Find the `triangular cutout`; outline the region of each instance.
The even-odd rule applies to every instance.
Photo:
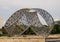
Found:
[[[36,35],[29,26],[29,30],[28,28],[22,35]]]

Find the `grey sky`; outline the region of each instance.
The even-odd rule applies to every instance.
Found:
[[[2,16],[5,22],[15,11],[16,11],[22,8],[39,8],[43,9],[47,11],[51,14],[54,19],[59,18],[60,18],[60,0],[0,0],[0,16]]]

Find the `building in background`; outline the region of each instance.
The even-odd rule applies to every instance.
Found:
[[[54,20],[55,22],[55,24],[59,24],[60,26],[60,18]]]
[[[0,30],[2,28],[3,24],[3,19],[0,15]]]

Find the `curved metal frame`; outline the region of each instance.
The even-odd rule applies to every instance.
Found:
[[[47,36],[52,29],[51,26],[54,25],[54,21],[51,15],[46,11],[44,10],[39,8],[24,8],[24,9],[21,9],[17,11],[13,15],[11,15],[11,17],[7,21],[4,27],[5,29],[11,37],[12,36],[12,33],[14,36],[15,34],[13,34],[14,33],[13,30],[14,30],[14,28],[11,28],[11,26],[15,27],[16,25],[18,25],[18,24],[22,24],[28,27],[24,27],[24,30],[23,31],[20,31],[18,30],[20,33],[18,33],[20,35],[25,32],[31,25],[36,26],[36,28],[31,28],[37,35],[41,35],[42,34],[43,36]],[[46,30],[46,31],[43,30],[45,27],[43,28],[41,26],[43,26],[43,24],[41,23],[41,21],[40,21],[38,16],[37,13],[39,13],[44,18],[45,21],[48,24],[48,27],[46,27],[48,29],[48,31]],[[31,10],[33,10],[33,12],[30,12]],[[20,21],[20,23],[18,21]],[[37,27],[39,27],[38,29]],[[15,28],[16,29],[16,28]],[[42,28],[42,29],[41,29]],[[40,30],[39,29],[40,29]],[[40,31],[41,30],[41,31]],[[47,32],[46,32],[47,31]]]

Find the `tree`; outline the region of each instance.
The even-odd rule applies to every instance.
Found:
[[[55,24],[51,33],[52,34],[60,34],[60,25],[59,24]]]

